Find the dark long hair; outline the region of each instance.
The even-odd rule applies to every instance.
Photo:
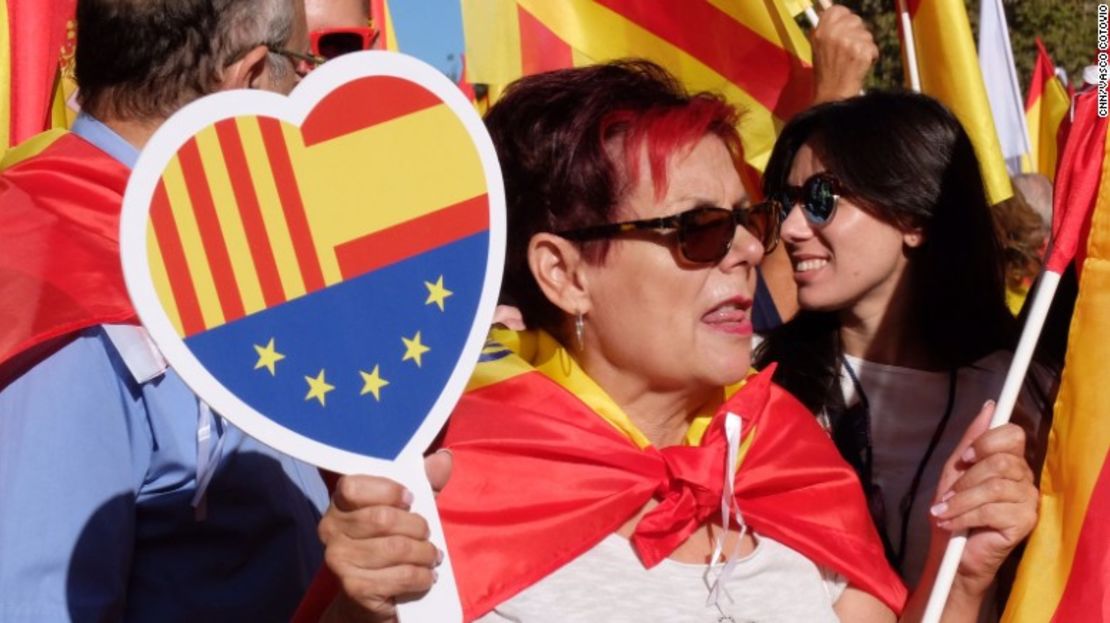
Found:
[[[765,191],[773,193],[784,186],[798,150],[808,142],[854,202],[874,216],[901,228],[921,228],[924,243],[910,252],[907,268],[910,317],[898,321],[908,322],[939,367],[954,368],[967,365],[996,350],[1013,347],[1017,326],[1005,303],[1004,257],[971,141],[955,117],[938,102],[926,96],[899,92],[872,92],[852,99],[820,105],[798,115],[784,128],[773,151],[764,178]],[[840,350],[838,312],[803,311],[769,336],[756,352],[757,367],[780,361],[775,380],[802,400],[813,411],[844,406],[839,384]]]

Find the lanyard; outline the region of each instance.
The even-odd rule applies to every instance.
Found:
[[[856,373],[848,360],[842,357],[842,364],[852,382],[862,407],[860,411],[863,421],[859,423],[857,428],[864,432],[864,441],[862,470],[858,469],[875,523],[882,537],[888,558],[895,567],[900,570],[905,557],[909,520],[911,516],[915,498],[926,467],[933,455],[953,412],[956,394],[958,374],[956,369],[950,370],[948,395],[945,410],[935,429],[925,452],[916,467],[909,490],[901,499],[898,507],[901,517],[899,540],[899,547],[895,549],[886,530],[885,511],[881,488],[874,484],[873,479],[872,443],[869,401]]]

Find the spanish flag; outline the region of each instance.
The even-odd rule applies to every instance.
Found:
[[[1057,140],[1060,127],[1068,115],[1070,104],[1070,98],[1064,86],[1055,74],[1055,66],[1039,37],[1036,39],[1037,57],[1025,105],[1025,112],[1030,144],[1030,155],[1023,160],[1023,170],[1042,174],[1055,180],[1058,147]]]
[[[74,114],[66,109],[65,102],[73,92],[72,65],[75,36],[74,18],[77,0],[24,1],[20,0],[1,0],[0,5],[0,150],[4,150],[52,127],[68,127],[72,122]]]
[[[922,92],[938,99],[951,109],[970,136],[978,157],[989,200],[993,204],[1009,198],[1013,193],[1003,157],[975,48],[964,0],[909,0],[908,7],[910,12]]]
[[[1007,623],[1044,622],[1110,622],[1110,450],[1110,419],[1106,415],[1105,387],[1110,377],[1106,363],[1110,358],[1110,148],[1107,139],[1108,119],[1097,117],[1096,93],[1092,91],[1077,98],[1075,119],[1064,147],[1056,183],[1055,212],[1077,213],[1056,217],[1066,230],[1053,235],[1065,248],[1083,240],[1083,230],[1089,226],[1085,256],[1075,259],[1080,270],[1079,292],[1070,330],[1063,379],[1055,408],[1046,461],[1041,474],[1040,518],[1026,549],[1003,621]]]
[[[657,3],[639,0],[461,0],[470,82],[490,84],[492,99],[510,82],[524,75],[627,57],[644,57],[666,67],[690,89],[716,91],[745,111],[740,122],[745,161],[762,172],[780,127],[797,112],[811,105],[813,84],[810,46],[805,36],[781,2],[687,0],[667,11]]]

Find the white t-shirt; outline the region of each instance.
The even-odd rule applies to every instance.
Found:
[[[913,477],[945,412],[949,396],[950,375],[948,371],[925,371],[875,363],[848,356],[844,357],[856,372],[868,400],[873,453],[873,472],[875,483],[881,488],[885,507],[885,529],[896,551],[905,546],[903,562],[899,571],[909,587],[917,586],[927,553],[930,535],[929,509],[933,502],[941,471],[968,427],[988,399],[998,399],[1012,356],[1010,352],[998,351],[971,365],[958,369],[953,411],[937,446],[925,467],[919,486],[916,491],[908,523],[906,546],[901,543],[902,517],[900,502],[910,489]],[[1013,421],[1023,426],[1031,439],[1040,436],[1040,421],[1035,398],[1023,390]],[[846,371],[842,369],[841,379],[846,405],[850,406],[858,402],[854,385]],[[1049,388],[1048,372],[1033,368],[1043,388]]]
[[[758,537],[754,551],[740,561],[725,586],[733,601],[724,596],[719,599],[720,609],[707,603],[709,592],[706,579],[707,565],[688,564],[666,559],[651,569],[644,569],[628,540],[618,535],[610,535],[596,546],[478,619],[478,623],[651,623],[717,623],[726,614],[736,623],[755,622],[789,622],[834,623],[838,621],[832,606],[846,588],[846,581],[837,574],[824,571],[800,553],[768,537]]]

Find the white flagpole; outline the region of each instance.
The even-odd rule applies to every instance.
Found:
[[[897,7],[903,38],[903,44],[905,53],[906,67],[910,80],[910,84],[913,91],[917,93],[921,93],[921,85],[917,59],[916,50],[911,17],[905,0],[897,0]]]
[[[1023,382],[1029,367],[1052,302],[1061,278],[1061,274],[1046,270],[1042,274],[1035,293],[1028,316],[990,423],[990,428],[995,428],[1009,422]],[[938,623],[947,601],[967,539],[967,531],[962,531],[951,536],[939,569],[921,623]]]

